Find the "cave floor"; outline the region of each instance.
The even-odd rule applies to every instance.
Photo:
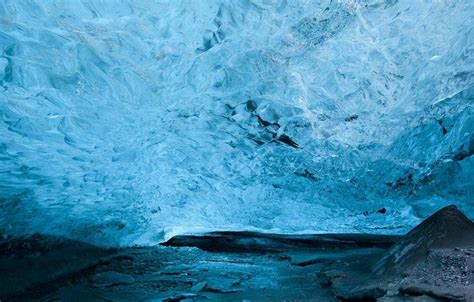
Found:
[[[265,253],[249,253],[209,252],[191,247],[155,247],[151,248],[131,248],[123,250],[109,260],[103,262],[77,279],[69,281],[47,294],[33,301],[161,301],[165,302],[180,301],[339,301],[331,287],[324,284],[321,272],[349,271],[356,274],[359,268],[365,269],[368,259],[378,258],[386,250],[379,248],[330,249],[305,249]],[[439,301],[428,296],[408,297],[392,293],[376,301]],[[357,301],[375,301],[375,299],[363,298]],[[350,286],[350,290],[356,287],[357,274],[354,280],[354,287]]]
[[[342,264],[346,257],[354,258],[359,255],[376,254],[380,253],[380,249],[364,249],[335,251],[313,250],[270,253],[237,253],[207,252],[196,248],[184,247],[157,247],[153,248],[133,248],[124,250],[111,260],[99,265],[88,274],[42,298],[37,301],[53,301],[57,300],[80,301],[201,301],[292,301],[296,300],[313,301],[337,301],[330,289],[321,287],[316,274],[330,263],[338,262]],[[327,259],[318,263],[312,263],[314,259]]]
[[[161,245],[149,247],[131,247],[119,249],[107,249],[73,240],[36,234],[32,236],[7,240],[0,244],[0,301],[264,301],[380,301],[384,302],[405,301],[474,301],[474,246],[472,240],[473,222],[459,218],[448,220],[451,209],[447,209],[403,237],[397,236],[357,234],[284,235],[241,232],[209,233],[198,236],[176,236]],[[427,247],[423,245],[415,246],[412,241],[430,244],[435,241],[450,246]],[[451,232],[441,232],[436,229],[430,233],[429,229],[440,223]],[[402,261],[390,262],[391,256],[401,257]]]

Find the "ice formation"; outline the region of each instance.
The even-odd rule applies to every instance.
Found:
[[[4,0],[0,2],[0,231],[11,234],[43,232],[104,244],[152,244],[174,234],[207,230],[257,230],[287,233],[336,232],[403,233],[443,205],[454,203],[472,218],[474,214],[474,131],[474,2],[470,0],[337,0],[133,1],[76,1]]]

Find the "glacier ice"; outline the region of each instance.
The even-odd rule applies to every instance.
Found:
[[[2,0],[0,10],[0,231],[13,234],[37,232],[56,234],[103,244],[151,244],[175,234],[205,230],[256,230],[288,233],[309,232],[366,232],[403,233],[438,208],[452,202],[473,218],[474,212],[474,133],[474,2],[467,0],[342,0],[128,1],[34,1]],[[386,214],[377,213],[380,208],[386,208]]]

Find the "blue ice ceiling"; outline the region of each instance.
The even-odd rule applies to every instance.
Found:
[[[403,233],[432,211],[453,202],[473,218],[474,212],[474,114],[474,2],[469,0],[417,1],[378,0],[302,1],[287,0],[235,1],[28,1],[2,0],[0,6],[0,232],[15,234],[43,232],[107,244],[150,244],[179,233],[212,230],[260,230],[289,233],[300,232],[364,232]],[[385,215],[376,211],[386,208]]]

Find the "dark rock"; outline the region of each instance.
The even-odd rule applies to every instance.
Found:
[[[399,291],[402,295],[411,296],[420,296],[425,295],[434,298],[438,300],[447,301],[467,301],[465,296],[462,294],[458,294],[452,290],[445,289],[441,288],[437,288],[429,285],[411,285],[407,286],[404,286],[399,289]]]
[[[425,259],[429,249],[437,248],[474,247],[474,223],[469,219],[453,205],[441,209],[428,218],[404,236],[386,252],[380,260],[374,265],[373,270],[379,274],[391,271],[405,271],[415,264]]]
[[[384,214],[387,212],[386,208],[382,208],[378,210],[377,209],[377,213]]]
[[[366,302],[373,301],[377,301],[377,299],[384,296],[387,292],[385,289],[375,286],[372,287],[352,288],[345,290],[340,290],[336,293],[336,297],[342,300],[347,301],[362,301]]]
[[[400,293],[404,295],[417,296],[421,296],[426,294],[426,291],[423,289],[419,287],[413,286],[408,286],[404,287],[401,287],[399,290]]]

